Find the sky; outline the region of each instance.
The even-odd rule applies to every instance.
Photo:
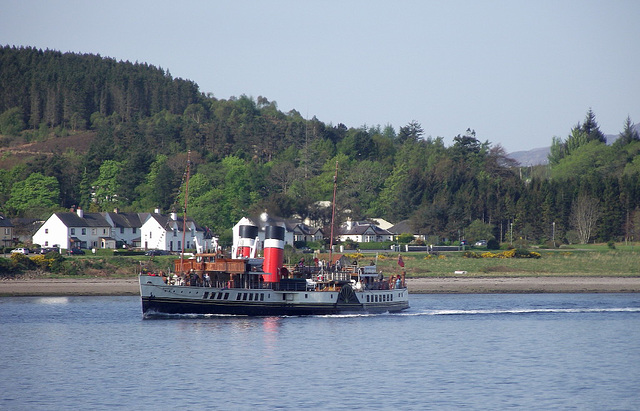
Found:
[[[0,44],[94,54],[125,61],[146,63],[168,70],[173,77],[193,80],[202,91],[220,99],[243,95],[275,101],[283,113],[295,109],[305,118],[351,127],[392,125],[397,130],[413,121],[420,123],[427,137],[442,137],[446,145],[469,128],[475,130],[478,140],[502,145],[508,153],[550,146],[553,137],[567,138],[572,127],[583,121],[591,108],[604,134],[619,134],[628,115],[634,123],[640,123],[640,0],[434,1],[265,0],[261,1],[131,0],[89,1],[79,0],[0,0]]]

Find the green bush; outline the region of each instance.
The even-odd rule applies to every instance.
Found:
[[[391,246],[391,245],[395,244],[394,242],[390,241],[387,241],[383,242],[372,242],[360,243],[359,245],[359,249],[362,250],[389,250]]]

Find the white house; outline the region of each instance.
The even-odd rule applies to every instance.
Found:
[[[349,239],[355,242],[361,243],[364,242],[372,242],[393,241],[393,234],[387,230],[381,228],[369,222],[356,222],[349,220],[338,228],[337,238],[341,241],[345,241]]]
[[[320,228],[312,227],[304,223],[294,223],[293,230],[294,241],[308,242],[321,241],[324,239],[324,231]]]
[[[33,243],[38,244],[42,247],[50,247],[57,245],[61,248],[65,249],[78,248],[107,248],[108,246],[115,247],[115,242],[111,237],[111,226],[104,216],[99,213],[84,213],[82,209],[78,208],[76,212],[54,213],[37,231],[33,237]]]
[[[121,212],[117,209],[114,209],[114,211],[110,213],[101,213],[104,217],[111,227],[111,233],[110,237],[116,241],[116,244],[125,244],[136,248],[141,247],[141,232],[142,222],[148,217],[149,213],[129,213]]]
[[[178,219],[177,213],[172,213],[168,216],[156,213],[150,213],[142,224],[141,231],[142,247],[146,249],[156,249],[170,251],[182,251],[183,231],[184,222],[183,219]],[[198,226],[192,219],[187,218],[184,240],[184,249],[195,249],[199,252],[210,250],[214,247],[211,237],[206,234],[206,230]]]
[[[82,209],[77,209],[76,212],[54,213],[37,231],[33,237],[33,243],[45,247],[51,247],[58,244],[62,249],[79,248],[115,248],[125,244],[129,246],[174,251],[180,251],[182,247],[182,234],[183,222],[174,212],[169,216],[159,214],[157,209],[155,213],[121,213],[116,210],[111,213],[84,213]],[[198,248],[198,251],[211,249],[211,239],[206,230],[198,226],[192,219],[188,219],[185,240],[185,248]]]

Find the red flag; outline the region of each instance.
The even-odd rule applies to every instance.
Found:
[[[400,267],[404,267],[404,262],[401,256],[402,255],[399,255],[398,260],[398,264]]]

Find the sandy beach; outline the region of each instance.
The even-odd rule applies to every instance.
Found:
[[[453,277],[449,278],[408,278],[407,282],[410,293],[418,294],[423,293],[586,293],[591,292],[604,293],[627,292],[640,292],[640,277],[495,277],[477,278]],[[0,281],[0,296],[96,296],[139,295],[137,278],[122,278],[114,279],[104,278],[82,279],[32,279],[5,279]]]

